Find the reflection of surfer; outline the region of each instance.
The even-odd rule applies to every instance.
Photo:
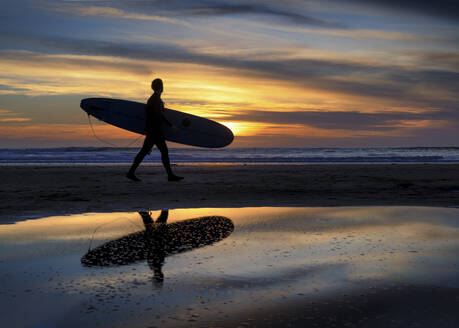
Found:
[[[162,210],[160,215],[154,223],[149,212],[139,212],[143,220],[146,229],[145,232],[145,242],[147,254],[147,262],[150,268],[154,272],[153,281],[156,283],[162,283],[164,276],[162,272],[162,267],[164,263],[166,255],[165,248],[166,244],[167,228],[166,223],[168,216],[168,210]]]
[[[161,286],[164,278],[162,271],[166,256],[182,253],[213,244],[229,236],[234,231],[234,226],[230,219],[219,216],[211,216],[189,219],[182,221],[167,224],[168,216],[168,210],[162,210],[156,221],[152,218],[150,212],[138,212],[143,221],[145,230],[132,233],[118,239],[107,242],[94,249],[89,251],[81,258],[81,262],[84,266],[91,267],[97,266],[104,267],[126,265],[146,260],[153,273],[153,283]]]
[[[154,91],[153,95],[148,100],[146,106],[146,136],[142,148],[136,156],[130,169],[126,176],[133,181],[142,181],[134,173],[146,155],[150,153],[155,143],[161,154],[161,158],[163,165],[167,172],[169,181],[179,181],[184,178],[177,176],[172,173],[168,152],[168,148],[164,136],[161,131],[161,124],[164,123],[172,127],[172,125],[163,114],[164,104],[161,99],[161,95],[163,91],[163,83],[161,79],[156,79],[152,81],[151,87]]]

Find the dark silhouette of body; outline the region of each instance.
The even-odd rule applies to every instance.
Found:
[[[161,158],[163,165],[167,172],[169,181],[179,181],[183,179],[183,177],[179,177],[172,173],[168,152],[168,148],[164,136],[161,131],[161,125],[163,124],[172,125],[163,114],[164,104],[161,99],[161,95],[163,91],[163,83],[161,79],[154,79],[151,86],[154,92],[152,96],[148,100],[146,106],[146,137],[143,146],[135,158],[131,167],[126,176],[133,181],[142,181],[134,173],[146,155],[150,153],[155,143],[161,154]]]

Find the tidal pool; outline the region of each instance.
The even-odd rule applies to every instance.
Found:
[[[3,327],[69,327],[98,326],[102,327],[257,326],[315,325],[320,326],[417,326],[459,327],[459,209],[419,207],[330,207],[326,208],[272,207],[214,208],[180,209],[132,213],[92,213],[64,216],[54,216],[0,225],[0,310]]]

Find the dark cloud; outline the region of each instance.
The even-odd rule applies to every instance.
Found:
[[[447,67],[456,71],[459,71],[459,53],[449,52],[428,52],[426,53],[422,53],[418,55],[419,60],[426,65],[430,66],[435,65],[442,67]],[[457,41],[459,44],[459,39]]]
[[[329,28],[346,28],[345,24],[325,20],[303,13],[304,3],[297,3],[293,10],[291,5],[286,7],[283,3],[275,1],[230,1],[208,0],[195,1],[183,0],[155,1],[77,1],[65,4],[68,6],[87,6],[106,7],[119,9],[129,12],[140,14],[160,15],[166,17],[182,17],[186,18],[199,17],[217,17],[235,15],[257,16],[263,19],[278,19],[288,23]]]
[[[402,71],[392,71],[387,74],[387,79],[395,81],[406,84],[415,85],[422,85],[429,90],[433,88],[440,88],[446,91],[453,93],[459,93],[459,72],[440,70],[421,70],[412,72]]]
[[[289,12],[261,5],[236,5],[225,4],[221,5],[217,5],[206,7],[195,8],[185,11],[186,16],[216,16],[240,14],[253,15],[266,15],[283,19],[295,24],[306,25],[310,25],[319,27],[336,28],[345,28],[344,24],[322,20],[314,17],[297,13]]]
[[[379,131],[393,130],[400,127],[406,121],[439,120],[443,120],[448,118],[445,113],[424,113],[394,112],[365,113],[354,111],[344,112],[346,111],[307,111],[305,110],[280,112],[251,110],[249,113],[236,113],[227,119],[234,121],[261,122],[276,124],[298,124],[317,128],[334,130]]]
[[[459,21],[459,4],[457,0],[434,0],[436,1],[428,0],[352,0],[350,1],[360,3],[364,6],[372,6],[391,9],[397,11],[413,14],[413,13],[450,19],[454,21]]]
[[[75,58],[77,57],[70,58],[55,56],[50,56],[45,54],[25,51],[15,51],[11,50],[3,51],[0,50],[0,58],[12,62],[24,62],[28,65],[33,65],[37,66],[44,65],[50,67],[74,69],[78,69],[82,67],[87,68],[94,68],[100,70],[108,70],[122,72],[127,72],[135,74],[146,75],[151,73],[151,65],[125,62],[112,62],[94,59],[82,58]]]
[[[345,28],[345,25],[337,22],[332,22],[311,16],[304,13],[304,3],[300,2],[296,3],[296,10],[290,9],[289,11],[290,6],[285,6],[285,3],[274,1],[241,1],[203,0],[199,1],[179,0],[171,0],[169,1],[138,1],[126,3],[120,2],[111,3],[111,5],[118,6],[125,10],[131,10],[135,9],[143,11],[142,13],[148,12],[152,14],[156,14],[175,17],[179,16],[190,17],[215,16],[244,15],[250,15],[265,16],[268,18],[280,19],[286,22],[303,25],[332,28]],[[98,6],[102,3],[95,2]]]
[[[199,53],[174,44],[157,42],[149,45],[130,43],[119,43],[103,41],[66,38],[40,38],[32,36],[10,35],[0,35],[0,39],[6,47],[8,43],[23,44],[41,51],[56,53],[102,56],[110,56],[156,62],[169,62],[197,64],[242,70],[258,75],[274,79],[280,79],[301,84],[307,87],[347,94],[388,99],[393,99],[413,105],[436,107],[440,105],[457,108],[457,103],[443,99],[445,93],[455,94],[459,93],[459,73],[445,70],[418,70],[386,65],[386,66],[326,59],[289,59],[279,60],[257,59],[253,57],[231,56],[223,56]],[[143,71],[142,65],[135,65],[131,69]],[[435,90],[441,90],[442,96],[435,96]],[[364,82],[357,77],[365,77]],[[155,70],[152,62],[151,70]]]
[[[268,0],[262,1],[197,0],[193,1],[185,0],[178,0],[124,1],[114,1],[80,1],[75,3],[87,5],[116,7],[125,10],[135,10],[144,14],[148,12],[154,14],[158,14],[170,16],[183,16],[187,17],[202,16],[246,15],[262,15],[273,18],[278,18],[291,23],[334,28],[346,28],[343,24],[314,17],[306,12],[307,1],[301,0],[279,1]],[[419,14],[427,16],[445,18],[454,21],[459,21],[459,6],[457,0],[438,0],[434,1],[428,0],[347,0],[348,4],[355,3],[364,8],[388,9],[395,12],[410,14]],[[346,7],[346,2],[341,0],[329,0],[318,3],[325,9],[328,1]]]
[[[20,92],[29,91],[29,89],[23,88],[19,88],[7,85],[1,84],[0,85],[0,90],[11,91]]]

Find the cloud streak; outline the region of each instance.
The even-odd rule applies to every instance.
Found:
[[[457,1],[453,0],[438,0],[434,1],[426,0],[350,0],[353,2],[359,3],[366,6],[370,6],[372,5],[378,8],[387,8],[395,11],[412,14],[415,13],[430,16],[450,19],[454,21],[459,21],[459,7]]]
[[[4,109],[0,109],[0,123],[18,123],[30,121],[30,118],[21,117],[17,117],[17,114],[12,111]]]
[[[438,121],[439,125],[445,125],[447,117],[442,113],[424,113],[420,114],[416,113],[402,112],[364,113],[356,111],[290,111],[284,111],[280,112],[253,110],[248,113],[238,113],[231,115],[228,119],[235,121],[260,122],[268,122],[272,124],[301,124],[321,129],[334,130],[375,131],[385,131],[398,129],[401,127],[411,127],[422,124],[427,121]]]
[[[302,25],[309,25],[318,27],[337,28],[345,28],[347,27],[343,24],[327,21],[310,16],[298,13],[286,11],[260,4],[236,4],[225,3],[221,4],[216,4],[205,6],[198,6],[186,9],[182,11],[182,14],[188,16],[216,16],[239,15],[264,15],[282,19],[291,23]]]
[[[138,75],[146,75],[151,73],[151,66],[145,63],[135,62],[124,60],[123,61],[112,58],[99,56],[72,55],[60,54],[50,54],[28,51],[9,50],[3,51],[0,50],[0,61],[11,63],[23,63],[32,66],[39,67],[45,65],[49,68],[70,69],[74,69],[76,70],[84,68],[85,70],[92,69],[96,69],[99,71],[112,71],[123,72]]]
[[[129,1],[128,3],[121,1],[80,1],[71,3],[67,3],[63,7],[61,2],[49,4],[49,9],[61,12],[85,16],[96,16],[149,21],[156,21],[189,26],[193,26],[186,19],[215,17],[214,18],[224,17],[249,16],[257,17],[266,20],[270,20],[274,19],[289,24],[303,26],[311,26],[323,28],[338,28],[343,29],[348,27],[344,24],[330,21],[314,17],[303,12],[305,10],[287,10],[279,7],[279,3],[266,1],[262,2],[258,1],[234,1],[210,0],[200,1],[171,0],[167,1]]]
[[[250,58],[236,56],[232,57],[202,53],[170,43],[158,42],[148,45],[143,44],[107,42],[68,38],[40,38],[10,35],[0,37],[0,39],[22,42],[39,47],[43,50],[66,54],[86,56],[109,56],[134,60],[205,65],[215,67],[244,71],[248,73],[301,84],[309,88],[364,97],[373,97],[389,99],[395,99],[413,104],[422,104],[435,107],[438,100],[443,105],[448,104],[453,106],[456,96],[459,91],[459,72],[437,69],[417,69],[413,67],[407,67],[391,65],[383,65],[353,61],[344,61],[329,59],[289,58],[275,60]],[[146,70],[145,64],[139,65],[132,63],[130,69],[141,71]],[[11,56],[7,53],[1,53],[0,56]],[[441,89],[441,93],[434,92]]]
[[[290,6],[283,6],[283,8],[279,8],[279,3],[274,1],[236,1],[208,0],[202,1],[170,0],[168,1],[138,2],[130,3],[130,7],[135,6],[139,11],[146,12],[158,12],[165,16],[172,17],[187,17],[191,18],[208,17],[237,16],[238,15],[257,16],[266,19],[277,19],[291,24],[333,28],[346,28],[345,24],[320,19],[304,13],[303,4],[299,3],[295,10],[288,10]],[[112,2],[111,5],[124,7],[123,2]]]
[[[150,21],[156,21],[166,23],[177,24],[187,26],[191,26],[191,24],[183,20],[179,20],[174,18],[155,15],[149,15],[137,13],[129,12],[119,9],[110,7],[92,6],[85,7],[83,6],[67,6],[62,8],[60,7],[53,9],[60,12],[61,12],[85,16],[99,16],[116,18],[127,19]]]

